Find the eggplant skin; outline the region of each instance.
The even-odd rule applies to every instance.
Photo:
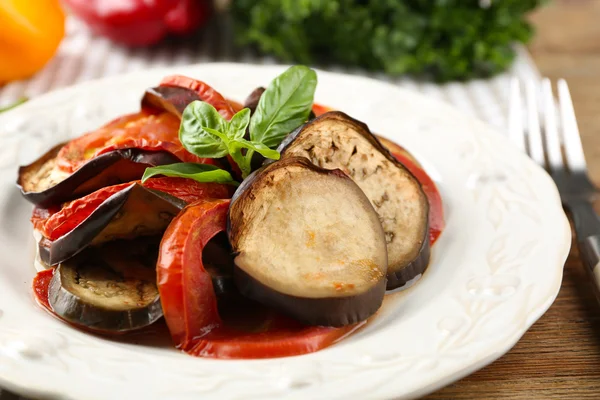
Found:
[[[232,198],[228,215],[228,236],[235,256],[234,280],[242,295],[277,309],[304,323],[311,325],[342,326],[362,321],[373,315],[382,304],[386,288],[387,254],[384,232],[377,215],[369,200],[356,184],[340,170],[325,170],[300,157],[293,157],[264,166],[245,179]]]
[[[367,125],[350,117],[342,112],[328,112],[307,123],[287,136],[278,148],[282,159],[299,156],[308,158],[313,164],[323,168],[339,168],[350,176],[363,190],[380,216],[380,220],[386,234],[389,258],[388,273],[388,289],[393,289],[401,286],[425,271],[429,263],[430,255],[430,248],[428,227],[429,205],[427,198],[418,181],[389,151],[370,131]]]
[[[155,268],[159,238],[149,238],[141,240],[114,242],[101,248],[89,249],[57,267],[49,286],[48,299],[53,311],[66,321],[98,333],[124,333],[145,327],[155,322],[163,316],[156,280]]]
[[[159,191],[149,189],[137,183],[135,183],[110,197],[94,210],[94,212],[67,234],[53,241],[42,239],[38,245],[40,258],[44,264],[52,266],[67,260],[93,244],[99,244],[113,239],[115,235],[115,227],[120,230],[120,238],[125,238],[129,236],[146,236],[158,233],[157,230],[164,230],[170,221],[187,203],[173,196]],[[156,215],[143,214],[148,218],[154,218],[153,225],[162,225],[150,230],[144,223],[138,224],[123,223],[123,215],[127,213],[127,208],[134,210],[140,201],[153,205],[156,210]]]
[[[288,295],[275,291],[263,284],[241,269],[237,267],[234,271],[235,283],[240,293],[263,304],[273,305],[281,311],[292,316],[300,322],[309,325],[340,327],[357,323],[365,320],[375,314],[382,304],[386,288],[386,280],[380,280],[377,284],[367,291],[351,298],[343,297],[317,298],[306,298]],[[360,306],[356,306],[357,302]]]
[[[251,113],[254,113],[257,107],[259,102],[262,95],[265,91],[266,89],[263,87],[258,87],[248,96],[244,102],[244,108],[249,108],[251,111]]]
[[[140,178],[146,167],[164,165],[179,162],[178,158],[167,152],[146,151],[139,149],[125,149],[108,152],[92,159],[83,165],[76,171],[57,182],[52,182],[50,176],[55,169],[55,159],[64,143],[56,146],[31,164],[19,168],[17,185],[25,199],[40,207],[47,207],[78,198],[88,194],[100,188],[126,182]]]
[[[188,88],[171,86],[160,86],[147,89],[142,99],[142,109],[149,109],[164,110],[181,118],[184,110],[190,103],[197,100],[201,101],[202,100],[196,91]]]

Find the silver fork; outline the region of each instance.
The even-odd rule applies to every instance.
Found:
[[[548,78],[543,79],[540,92],[535,82],[526,82],[524,86],[525,107],[523,108],[520,83],[516,78],[511,81],[509,112],[509,134],[511,141],[528,154],[533,160],[546,169],[552,177],[558,188],[564,208],[570,213],[574,225],[581,257],[594,283],[597,297],[600,301],[600,219],[593,207],[592,202],[599,192],[588,178],[587,167],[570,93],[566,82],[563,78],[557,81],[558,99],[558,113],[553,95],[551,82]]]

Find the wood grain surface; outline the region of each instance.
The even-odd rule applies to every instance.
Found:
[[[521,399],[525,400],[550,399],[600,399],[600,308],[574,246],[565,267],[563,282],[558,298],[548,311],[525,335],[511,351],[496,362],[474,374],[425,398],[429,400],[472,399]],[[591,176],[596,183],[600,185],[600,0],[564,0],[553,2],[530,17],[537,29],[537,34],[529,48],[542,74],[552,79],[566,78],[570,86]]]

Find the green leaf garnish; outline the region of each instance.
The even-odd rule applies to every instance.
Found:
[[[237,113],[233,116],[229,123],[230,135],[231,137],[236,139],[243,138],[246,132],[247,127],[250,123],[250,113],[251,115],[250,109],[246,108]]]
[[[257,108],[252,117],[249,109],[244,109],[235,114],[230,121],[225,120],[212,105],[199,101],[191,102],[183,112],[179,133],[180,141],[187,150],[198,157],[217,158],[229,155],[241,170],[243,179],[250,174],[252,157],[256,152],[267,158],[278,160],[280,156],[279,152],[271,148],[278,146],[284,137],[306,121],[311,111],[318,77],[314,71],[304,66],[293,66],[273,80],[261,97]],[[250,141],[245,137],[249,127],[250,133]]]
[[[239,143],[245,148],[257,152],[266,158],[275,160],[279,160],[280,156],[279,151],[270,148],[264,144],[258,142],[248,141],[242,138],[235,140]]]
[[[301,125],[307,120],[312,108],[317,82],[316,72],[305,66],[298,65],[291,67],[273,80],[262,95],[250,124],[250,137],[253,142],[258,142],[270,147],[277,147],[285,136]]]
[[[215,166],[207,164],[187,163],[176,163],[174,164],[165,165],[147,168],[142,178],[142,183],[153,176],[160,175],[171,177],[179,177],[192,179],[198,182],[205,183],[210,182],[235,185],[236,186],[240,184],[234,180],[230,173]]]
[[[183,113],[179,133],[179,138],[185,148],[190,152],[200,157],[213,158],[225,157],[228,153],[227,147],[222,138],[227,130],[227,126],[228,122],[217,112],[215,108],[207,103],[200,101],[194,101],[185,108]],[[206,128],[213,129],[209,132]],[[215,135],[216,131],[220,135]]]

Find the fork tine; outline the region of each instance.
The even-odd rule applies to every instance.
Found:
[[[525,135],[523,121],[523,112],[519,82],[517,78],[512,78],[510,84],[509,110],[508,125],[508,132],[510,141],[518,147],[521,151],[525,152]]]
[[[570,170],[575,171],[586,170],[586,163],[576,119],[572,101],[568,86],[564,79],[559,79],[558,84],[559,104],[560,108],[563,140],[567,164]]]
[[[550,170],[554,172],[564,169],[564,163],[561,148],[561,142],[558,130],[556,116],[556,112],[551,82],[548,78],[544,78],[542,82],[542,96],[544,121],[547,156]]]
[[[539,120],[539,116],[537,92],[537,87],[534,81],[528,81],[525,85],[526,102],[527,106],[528,127],[527,134],[528,132],[529,155],[534,161],[540,165],[545,166],[544,149]]]

